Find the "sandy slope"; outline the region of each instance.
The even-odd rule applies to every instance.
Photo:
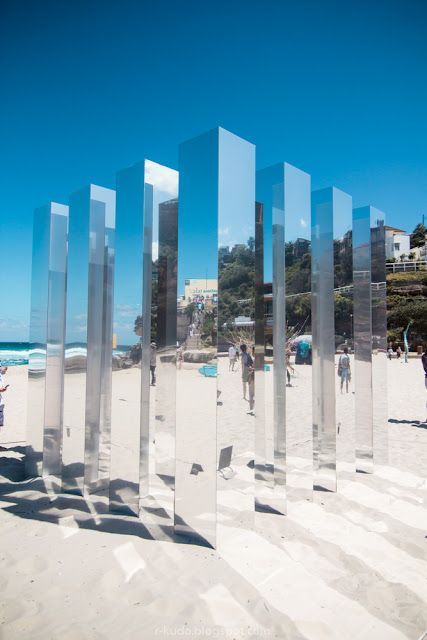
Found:
[[[425,509],[427,457],[427,430],[415,422],[425,419],[426,394],[419,360],[407,365],[395,361],[389,362],[390,466],[379,468],[374,476],[346,474],[339,494],[322,494],[312,503],[304,501],[294,503],[287,518],[257,513],[255,530],[240,529],[223,509],[219,529],[220,549],[215,551],[195,546],[150,540],[146,529],[137,520],[109,515],[101,499],[90,503],[74,496],[60,496],[47,492],[43,480],[15,483],[22,465],[20,445],[25,438],[26,371],[23,367],[10,369],[6,414],[7,425],[1,433],[0,486],[1,568],[0,638],[73,640],[107,638],[142,639],[175,637],[264,638],[327,640],[371,640],[418,639],[427,628],[427,514]],[[238,376],[230,379],[230,384],[240,385]]]

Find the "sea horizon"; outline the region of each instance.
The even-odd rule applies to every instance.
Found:
[[[30,343],[29,341],[5,341],[0,343],[0,366],[18,366],[27,365],[28,363]],[[131,348],[131,345],[118,345],[117,348],[113,349],[113,353],[121,353],[125,352]],[[86,344],[82,342],[74,342],[69,344],[69,348],[83,348]]]

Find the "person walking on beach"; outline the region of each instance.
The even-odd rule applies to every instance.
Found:
[[[234,371],[234,367],[236,362],[237,355],[236,354],[236,350],[234,346],[235,345],[230,345],[228,352],[229,358],[229,371]]]
[[[287,382],[287,386],[292,386],[291,383],[291,377],[290,372],[295,373],[295,370],[291,363],[291,351],[290,347],[286,347],[286,368]]]
[[[396,355],[397,359],[400,359],[402,352],[401,348],[399,345],[396,350]]]
[[[391,345],[388,349],[388,359],[391,360],[392,360],[393,354],[394,353],[392,348]]]
[[[348,387],[350,379],[351,379],[350,360],[348,353],[348,347],[344,347],[344,353],[340,355],[338,366],[338,374],[341,380],[340,387],[341,393],[343,393],[344,380],[346,384],[346,393],[348,393]]]
[[[155,375],[156,367],[156,343],[152,342],[150,346],[150,361],[151,381],[151,385],[155,387],[156,381],[156,373]]]
[[[8,367],[0,367],[0,427],[4,426],[4,403],[2,399],[2,393],[6,392],[9,386],[10,385],[6,385],[4,380],[4,376],[7,372]]]
[[[254,399],[254,363],[251,355],[248,353],[246,344],[242,344],[240,347],[241,353],[242,380],[243,390],[243,399],[246,400],[246,389],[248,385],[249,396],[249,400],[250,408],[249,413],[253,413]]]

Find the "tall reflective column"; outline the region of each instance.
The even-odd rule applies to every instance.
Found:
[[[68,212],[67,206],[53,202],[36,210],[34,214],[30,334],[27,438],[26,476],[44,475],[60,475],[61,438],[62,434],[63,370],[66,290]]]
[[[373,406],[372,383],[372,329],[371,296],[371,207],[360,207],[353,210],[353,263],[354,285],[354,349],[355,389],[355,423],[356,445],[356,470],[362,472],[369,473],[373,472]]]
[[[94,185],[90,185],[70,196],[69,245],[64,390],[63,461],[62,477],[64,490],[79,493],[106,490],[109,480],[111,406],[112,332],[114,255],[115,191]]]
[[[256,493],[258,510],[266,509],[284,513],[286,509],[286,495],[291,500],[311,498],[313,482],[311,406],[307,411],[306,399],[311,397],[311,317],[310,218],[310,175],[286,163],[282,163],[257,172],[257,199],[264,207],[264,282],[265,312],[264,335],[259,346],[265,353],[265,366],[262,371],[265,388],[265,416],[257,417]]]
[[[178,231],[178,307],[177,402],[176,479],[175,500],[175,531],[203,544],[216,545],[217,498],[222,521],[231,525],[238,520],[249,524],[253,514],[254,408],[253,337],[254,317],[255,147],[224,129],[215,129],[181,145],[179,163],[180,177]],[[235,345],[245,356],[236,363]]]
[[[141,517],[146,524],[163,524],[170,527],[173,519],[174,457],[175,428],[176,276],[176,237],[178,172],[149,160],[145,160],[120,172],[117,177],[116,245],[114,326],[116,350],[113,360],[111,481],[110,486],[110,510],[138,515],[141,509]]]
[[[372,313],[372,377],[373,407],[373,451],[374,465],[387,465],[389,460],[388,445],[388,416],[387,393],[387,325],[386,308],[387,302],[386,279],[385,228],[385,214],[374,207],[370,207],[371,235],[371,291]]]
[[[118,172],[116,184],[116,232],[114,286],[114,305],[111,428],[111,458],[109,494],[111,511],[139,516],[140,480],[140,464],[143,471],[143,476],[148,478],[149,381],[146,374],[149,369],[147,362],[150,344],[152,248],[152,186],[145,183],[145,161]],[[148,396],[142,412],[142,399],[144,395]],[[142,310],[143,301],[148,301],[148,314],[146,308]]]
[[[312,289],[313,433],[314,487],[320,490],[337,491],[337,468],[341,472],[355,470],[354,402],[350,377],[353,371],[352,345],[353,341],[352,319],[353,313],[352,220],[352,197],[332,186],[312,193]]]

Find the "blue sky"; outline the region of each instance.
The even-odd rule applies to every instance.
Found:
[[[1,98],[0,103],[0,241],[1,269],[0,340],[26,339],[29,304],[31,225],[33,209],[51,199],[66,203],[69,193],[92,181],[113,188],[116,171],[146,157],[176,168],[179,143],[219,124],[257,145],[257,168],[285,160],[310,173],[314,190],[334,184],[353,195],[354,206],[371,204],[386,212],[388,223],[411,230],[427,210],[427,139],[426,26],[427,4],[421,1],[300,1],[272,0],[194,1],[98,0],[74,2],[2,0],[0,7]]]

